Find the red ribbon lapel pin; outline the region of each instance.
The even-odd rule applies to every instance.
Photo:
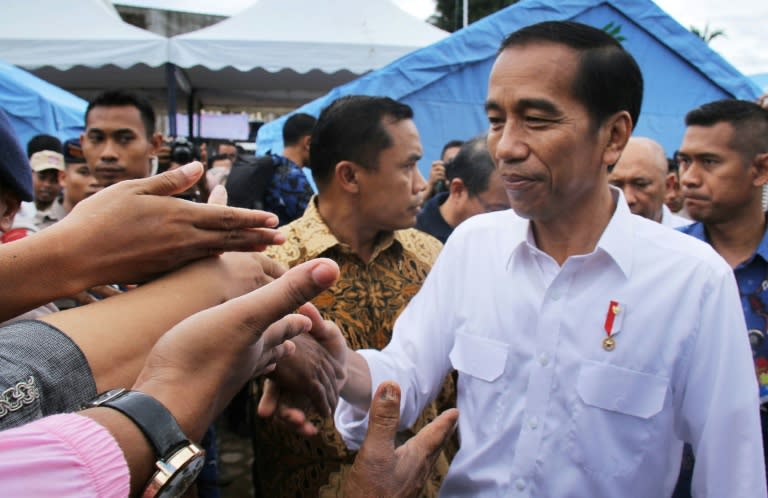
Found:
[[[625,311],[623,305],[617,301],[611,300],[609,303],[605,321],[604,328],[606,335],[602,342],[603,349],[609,352],[614,350],[616,346],[615,336],[621,331],[621,325]]]

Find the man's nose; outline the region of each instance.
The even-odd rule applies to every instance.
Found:
[[[522,160],[528,157],[530,150],[524,139],[523,135],[515,121],[509,120],[505,124],[496,148],[496,158],[499,164],[506,162],[514,162]]]
[[[635,203],[637,199],[634,190],[631,186],[626,185],[622,188],[627,204],[631,205]]]

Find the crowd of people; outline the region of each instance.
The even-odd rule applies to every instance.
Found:
[[[503,41],[489,78],[486,134],[448,141],[426,180],[418,169],[423,150],[411,107],[386,97],[353,95],[338,98],[316,117],[298,113],[285,122],[283,153],[251,158],[229,140],[200,145],[156,133],[154,109],[141,95],[122,90],[101,93],[88,104],[81,137],[36,136],[24,151],[0,109],[0,293],[0,479],[8,496],[218,496],[215,421],[223,413],[245,426],[253,448],[252,486],[255,497],[661,497],[766,497],[768,419],[768,221],[763,193],[768,183],[768,102],[730,99],[702,104],[680,118],[686,131],[677,151],[665,151],[655,138],[632,135],[642,114],[643,76],[634,59],[613,36],[574,22],[543,22],[515,31]]]

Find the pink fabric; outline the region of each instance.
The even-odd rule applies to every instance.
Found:
[[[124,498],[128,496],[130,488],[129,470],[120,447],[107,429],[89,418],[74,414],[63,414],[46,417],[20,427],[0,432],[0,495],[17,497],[117,497]]]

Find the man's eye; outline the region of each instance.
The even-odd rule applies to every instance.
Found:
[[[503,126],[504,122],[504,118],[497,116],[488,116],[488,120],[490,124],[492,127],[496,127]]]

